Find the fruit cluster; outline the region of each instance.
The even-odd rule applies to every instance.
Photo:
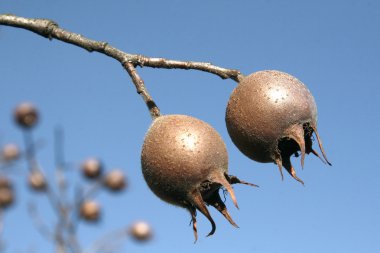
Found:
[[[187,209],[191,214],[195,238],[197,239],[196,220],[196,209],[206,216],[212,225],[211,236],[215,231],[215,224],[207,208],[210,205],[217,209],[232,225],[237,226],[230,216],[225,205],[218,194],[219,189],[224,188],[228,191],[236,207],[237,203],[234,192],[231,185],[238,183],[253,185],[228,174],[228,156],[226,147],[222,139],[215,129],[205,122],[190,116],[180,115],[166,115],[155,117],[145,137],[141,155],[142,172],[149,187],[158,197],[167,202]],[[328,163],[317,129],[317,108],[313,97],[305,85],[291,75],[282,72],[270,70],[257,72],[243,78],[232,93],[226,109],[226,123],[229,134],[233,142],[243,154],[255,161],[265,163],[272,162],[277,164],[282,176],[282,166],[286,169],[292,177],[303,184],[302,180],[298,178],[290,161],[292,155],[298,156],[301,152],[301,167],[304,163],[305,154],[312,153]],[[312,148],[312,136],[314,132],[324,159]]]
[[[25,158],[28,166],[27,177],[27,183],[31,192],[46,195],[52,204],[53,209],[61,220],[67,223],[71,233],[75,233],[73,226],[76,226],[77,219],[70,220],[70,217],[77,217],[81,220],[93,223],[100,220],[102,211],[101,205],[91,197],[101,189],[105,189],[112,193],[118,193],[123,191],[128,185],[124,174],[121,169],[115,169],[106,171],[102,162],[96,158],[89,158],[82,162],[80,167],[80,171],[86,182],[87,189],[80,184],[80,190],[75,191],[74,200],[70,200],[67,195],[67,186],[65,176],[63,172],[67,170],[65,164],[57,164],[56,172],[57,180],[48,180],[45,176],[42,169],[36,160],[35,147],[35,143],[32,138],[32,131],[39,121],[39,113],[36,107],[30,103],[21,103],[16,107],[13,117],[16,124],[23,130],[25,143],[25,151],[22,152],[16,144],[10,143],[3,146],[0,150],[0,169],[14,166],[17,161],[21,158]],[[14,185],[11,179],[3,175],[0,170],[0,212],[9,208],[15,201],[15,196]],[[135,240],[139,242],[148,241],[152,236],[152,231],[149,224],[143,221],[132,223],[128,229],[127,234],[123,230],[123,235],[129,235]],[[29,209],[35,212],[33,202]]]

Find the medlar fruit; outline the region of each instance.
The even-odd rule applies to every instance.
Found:
[[[130,227],[129,232],[133,239],[140,242],[144,242],[149,240],[152,236],[152,230],[149,224],[143,221],[140,221],[136,222]]]
[[[119,192],[123,190],[125,188],[126,184],[126,180],[124,174],[121,170],[117,169],[114,169],[106,174],[104,179],[103,182],[104,186],[108,189],[113,192]]]
[[[81,169],[84,176],[89,179],[95,179],[99,177],[103,172],[103,166],[101,161],[96,158],[88,158],[88,159],[84,161],[81,165]]]
[[[91,222],[95,222],[99,220],[100,216],[100,208],[99,204],[95,201],[91,200],[86,200],[81,204],[80,208],[79,213],[80,211],[80,217],[81,217],[85,220]]]
[[[199,210],[210,222],[212,226],[211,232],[207,235],[211,235],[215,232],[216,226],[206,206],[210,205],[217,209],[233,226],[238,227],[230,216],[225,205],[219,195],[218,191],[222,186],[228,191],[236,207],[237,203],[231,184],[239,183],[251,185],[255,185],[240,180],[234,176],[228,175],[228,156],[225,144],[219,134],[208,124],[200,120],[193,117],[182,115],[168,115],[164,116],[160,116],[154,120],[145,137],[141,157],[142,171],[145,179],[149,187],[158,197],[167,202],[187,209],[191,214],[195,239],[197,241],[196,216],[196,210]]]
[[[10,144],[7,144],[2,148],[0,158],[1,156],[0,160],[2,160],[6,162],[10,162],[16,160],[20,157],[20,151],[17,145],[12,143],[8,143]]]
[[[29,174],[28,181],[29,187],[33,190],[38,192],[42,192],[46,191],[47,187],[47,183],[45,177],[41,172],[36,170],[37,171],[33,171]]]
[[[273,162],[277,164],[283,179],[282,166],[286,169],[292,177],[303,184],[302,180],[298,178],[290,160],[291,155],[298,156],[301,151],[301,166],[304,166],[305,154],[312,153],[328,163],[330,165],[323,149],[321,140],[317,130],[317,108],[313,96],[304,84],[294,77],[286,73],[273,70],[267,70],[254,73],[242,79],[231,95],[227,106],[226,115],[226,123],[229,134],[233,142],[243,154],[256,161],[264,163]],[[324,159],[312,148],[312,136],[314,132]]]
[[[14,201],[14,194],[12,182],[7,178],[2,176],[0,176],[0,211],[12,205]]]
[[[26,103],[22,103],[17,106],[14,112],[14,118],[16,123],[21,127],[25,129],[28,129],[33,127],[37,124],[39,117],[38,111],[34,105],[30,103],[24,102]]]

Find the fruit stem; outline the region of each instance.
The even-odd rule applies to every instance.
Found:
[[[126,62],[122,65],[126,70],[130,76],[136,88],[137,93],[140,94],[147,106],[150,112],[152,119],[154,119],[160,116],[161,115],[160,111],[158,107],[149,93],[146,88],[144,82],[140,76],[138,74],[132,62]]]

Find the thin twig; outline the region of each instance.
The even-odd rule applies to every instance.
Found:
[[[62,205],[67,206],[65,202],[66,202],[67,198],[66,194],[67,184],[65,174],[64,152],[63,149],[63,131],[61,128],[57,127],[54,132],[54,149],[56,173],[56,181],[58,186],[61,202],[62,200]]]
[[[53,234],[49,229],[48,227],[41,218],[39,214],[38,213],[36,206],[31,202],[28,205],[28,212],[32,220],[34,225],[39,233],[43,236],[48,240],[52,240],[54,238]]]
[[[145,87],[144,82],[140,76],[138,74],[134,66],[131,62],[127,62],[123,64],[124,68],[126,69],[132,80],[136,88],[137,92],[137,93],[141,95],[149,110],[151,115],[152,119],[154,119],[160,116],[160,111],[158,107],[150,95]]]
[[[66,205],[64,205],[58,195],[56,195],[50,183],[46,180],[46,194],[50,204],[52,208],[55,212],[57,216],[58,221],[56,225],[54,236],[52,235],[52,240],[56,243],[57,251],[61,250],[67,246],[75,253],[81,253],[80,247],[78,243],[74,237],[73,239],[74,234],[68,228],[69,226],[65,224],[71,224],[70,217]],[[35,149],[35,143],[33,139],[32,132],[26,129],[24,132],[25,153],[28,166],[30,173],[35,172],[43,173],[41,168],[37,161]],[[64,233],[66,232],[65,229],[67,229],[68,236],[68,240],[65,240]]]
[[[74,199],[73,204],[71,208],[71,214],[70,223],[66,225],[68,225],[68,229],[69,233],[73,235],[75,234],[80,221],[79,212],[80,214],[80,207],[81,207],[85,200],[92,198],[98,191],[102,186],[102,180],[98,180],[93,183],[87,188],[85,189],[84,187],[80,186],[76,186],[74,192]]]
[[[217,75],[223,79],[231,79],[239,82],[244,76],[237,70],[224,68],[205,62],[181,61],[173,60],[162,58],[152,58],[137,54],[129,54],[111,46],[106,42],[91,40],[80,35],[60,28],[56,22],[46,19],[31,19],[8,14],[2,14],[0,17],[0,25],[16,27],[28,30],[38,34],[51,40],[56,39],[85,49],[90,52],[95,51],[104,54],[113,58],[120,62],[123,66],[127,62],[131,62],[134,66],[170,69],[190,69],[202,71]]]
[[[35,143],[33,139],[32,132],[29,130],[25,130],[24,132],[23,130],[24,137],[25,153],[29,171],[31,173],[36,172],[41,173],[43,176],[44,174],[37,161],[36,156],[35,147]],[[59,200],[53,191],[53,189],[49,183],[50,182],[46,181],[46,190],[47,196],[53,209],[57,212],[58,217],[60,217],[61,210],[62,210],[60,201]]]
[[[0,207],[0,253],[5,251],[4,248],[3,235],[4,222],[3,219],[4,219],[3,212],[3,211]]]
[[[109,248],[110,248],[120,240],[124,240],[128,237],[127,228],[124,228],[113,231],[109,232],[109,233],[104,235],[96,240],[94,242],[89,248],[84,251],[84,253],[95,253],[101,251],[106,251],[108,247]]]

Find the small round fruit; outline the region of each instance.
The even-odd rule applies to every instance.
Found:
[[[215,224],[209,213],[206,205],[211,205],[221,212],[232,225],[236,226],[227,211],[226,207],[220,197],[218,192],[221,187],[225,187],[228,191],[235,205],[237,205],[234,193],[231,184],[238,183],[250,184],[239,180],[239,179],[233,176],[228,175],[228,156],[225,144],[219,134],[209,125],[203,121],[190,116],[180,115],[165,115],[155,119],[149,129],[145,137],[141,156],[142,170],[145,180],[152,191],[160,198],[169,203],[186,208],[190,213],[192,217],[193,227],[195,237],[197,240],[196,221],[196,210],[199,210],[202,214],[206,216],[212,225],[211,236],[215,231]]]
[[[19,126],[24,128],[27,129],[31,128],[36,125],[37,122],[39,117],[38,112],[34,105],[30,103],[22,103],[16,107],[14,114],[15,121]]]
[[[83,175],[87,178],[91,179],[95,179],[99,177],[102,173],[103,171],[103,167],[101,161],[95,158],[89,158],[82,163],[81,168]]]
[[[259,162],[275,162],[278,166],[282,176],[282,165],[289,172],[291,176],[300,182],[303,183],[296,175],[295,171],[290,161],[291,155],[299,156],[298,152],[301,151],[301,164],[303,168],[305,154],[312,153],[320,158],[318,154],[312,147],[312,134],[315,133],[320,148],[326,162],[330,164],[327,159],[319,136],[317,130],[317,108],[313,96],[304,84],[294,77],[286,73],[272,70],[267,70],[254,73],[242,79],[231,95],[227,106],[226,115],[226,123],[229,135],[234,143],[239,149],[243,153],[248,157]]]
[[[11,181],[7,178],[3,176],[0,176],[0,189],[11,189],[13,188],[12,185]]]
[[[0,209],[4,209],[12,205],[14,201],[14,197],[13,190],[10,188],[0,188]]]
[[[45,191],[47,187],[46,181],[44,176],[41,172],[37,171],[34,171],[30,173],[28,179],[28,183],[31,189],[41,192]]]
[[[20,153],[19,149],[17,145],[12,143],[11,143],[4,145],[1,151],[1,156],[2,160],[6,162],[10,162],[18,159],[20,155]]]
[[[106,174],[104,180],[104,184],[107,188],[108,189],[114,192],[118,192],[124,189],[126,185],[126,182],[125,177],[122,171],[116,169],[111,171]]]
[[[80,216],[85,220],[93,222],[98,221],[100,217],[100,207],[97,202],[89,200],[85,200],[81,205],[80,210]]]
[[[145,222],[141,221],[135,223],[130,227],[129,232],[133,239],[140,242],[145,242],[151,239],[152,235],[152,230],[149,224]]]

